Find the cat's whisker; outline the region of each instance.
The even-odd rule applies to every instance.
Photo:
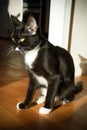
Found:
[[[2,55],[2,56],[6,57],[10,55],[10,53],[14,50],[13,47],[14,46],[11,46],[5,50]]]
[[[3,53],[2,52],[2,56],[7,55],[5,54],[9,51],[10,47],[6,49],[5,49]]]
[[[21,48],[20,52],[22,56],[23,55],[24,57],[24,50]]]
[[[9,50],[6,56],[6,57],[10,55],[12,51],[13,53],[14,49],[13,48]]]

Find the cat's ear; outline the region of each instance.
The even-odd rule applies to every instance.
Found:
[[[29,16],[27,21],[26,24],[25,28],[26,28],[31,35],[32,35],[36,34],[38,27],[36,19],[32,16]]]
[[[23,28],[24,27],[24,23],[18,20],[15,16],[11,15],[11,20],[14,28],[21,27],[19,28]]]

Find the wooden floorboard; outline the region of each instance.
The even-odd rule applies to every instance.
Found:
[[[42,115],[38,113],[40,107],[44,105],[45,104],[35,105],[31,105],[33,106],[25,110],[19,111],[17,110],[16,105],[19,102],[24,100],[27,88],[28,81],[27,74],[25,70],[22,57],[21,58],[20,54],[14,53],[14,55],[8,56],[6,60],[2,55],[2,54],[7,47],[8,43],[8,41],[6,40],[1,40],[0,43],[0,88],[0,130],[87,130],[87,76],[82,76],[75,79],[77,83],[77,81],[82,80],[83,82],[83,88],[82,92],[78,93],[75,98],[75,100],[65,105],[59,107],[54,110],[48,115]],[[37,92],[33,100],[34,101],[38,94]],[[17,58],[17,63],[16,61]]]

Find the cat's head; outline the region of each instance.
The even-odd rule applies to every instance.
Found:
[[[26,24],[18,20],[15,16],[11,16],[11,19],[13,27],[11,37],[14,47],[14,49],[15,47],[17,51],[18,49],[26,51],[32,49],[36,46],[37,46],[39,38],[38,40],[37,31],[38,28],[37,23],[34,17],[33,16],[29,16]]]

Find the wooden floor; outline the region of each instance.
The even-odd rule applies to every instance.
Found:
[[[83,84],[84,88],[82,92],[77,95],[76,96],[74,101],[67,104],[59,107],[52,112],[48,115],[40,115],[38,112],[39,108],[44,105],[43,104],[39,105],[35,105],[25,110],[19,111],[16,108],[16,104],[24,99],[26,92],[28,80],[26,70],[25,72],[23,61],[23,57],[19,56],[21,55],[17,53],[12,54],[9,56],[4,56],[6,55],[2,52],[6,52],[6,50],[8,42],[3,40],[0,40],[0,130],[87,130],[87,76],[83,76],[76,78],[76,81],[81,80],[83,81]],[[35,97],[36,98],[37,94]]]

